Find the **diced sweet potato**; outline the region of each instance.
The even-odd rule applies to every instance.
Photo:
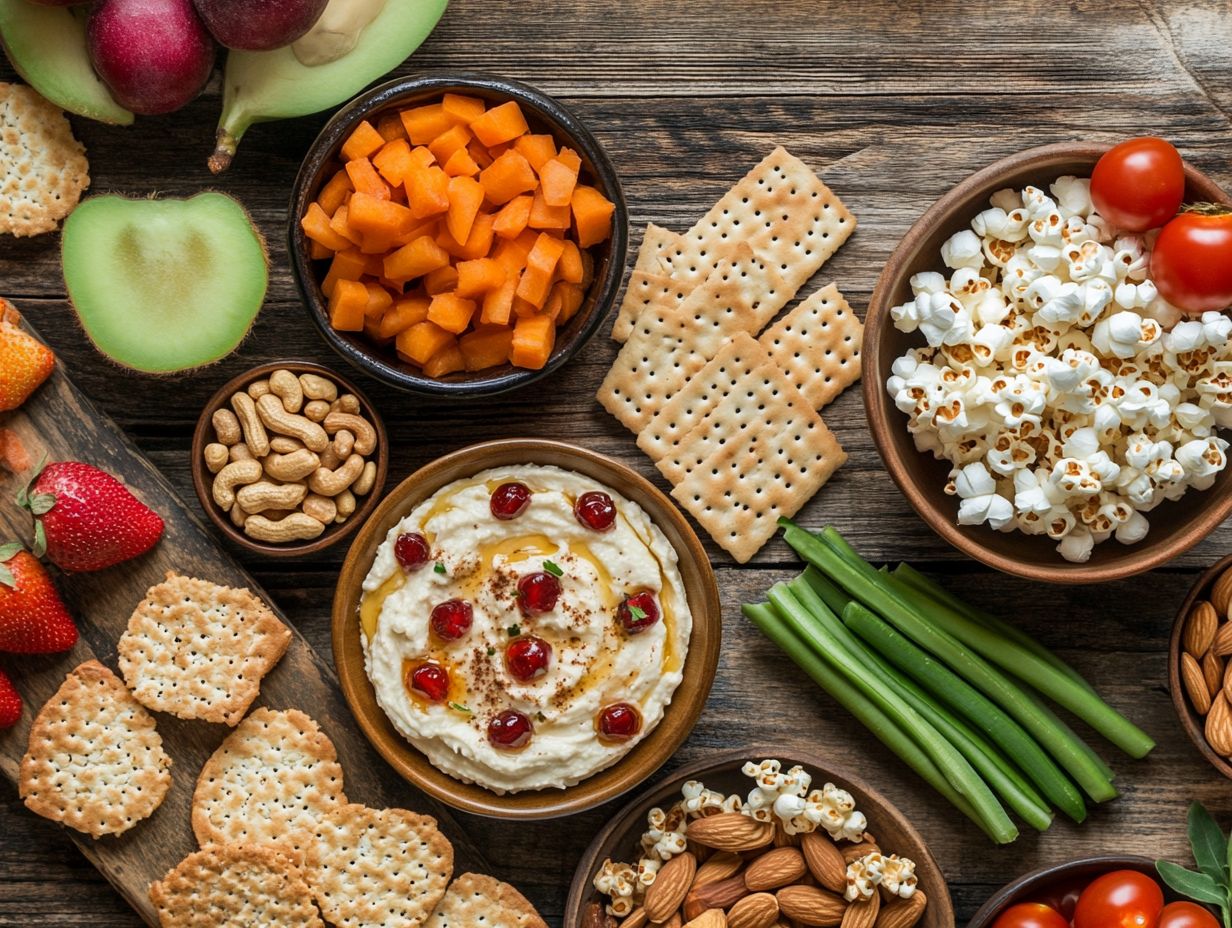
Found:
[[[535,268],[550,277],[555,271],[557,264],[565,249],[564,241],[559,237],[546,232],[539,234],[527,256],[527,266]]]
[[[376,124],[377,130],[385,141],[390,141],[401,138],[406,139],[406,133],[399,115],[394,111],[381,116]]]
[[[464,125],[459,124],[452,127],[431,141],[428,146],[438,163],[443,164],[455,153],[460,150],[465,150],[472,137],[470,130]]]
[[[443,166],[445,173],[452,177],[461,176],[473,177],[479,173],[480,168],[468,150],[464,148],[455,152]]]
[[[561,232],[569,228],[571,220],[571,211],[569,206],[551,206],[546,203],[543,188],[539,187],[534,193],[531,210],[528,219],[528,226],[533,229],[550,230]]]
[[[428,319],[447,331],[457,334],[466,330],[477,308],[477,304],[472,300],[464,299],[451,292],[434,295],[429,308]]]
[[[332,216],[339,206],[343,204],[354,188],[349,176],[345,170],[340,169],[323,185],[316,199],[325,213]]]
[[[479,181],[483,186],[488,199],[495,205],[502,205],[518,195],[534,190],[538,182],[535,174],[527,159],[515,151],[509,150],[500,156],[480,172]]]
[[[577,245],[574,241],[566,239],[554,275],[559,279],[574,284],[581,284],[584,270],[581,252]]]
[[[447,253],[460,260],[470,260],[486,256],[491,249],[493,238],[493,214],[481,212],[475,218],[470,234],[465,243],[459,243],[450,233],[446,226],[437,236],[436,241]]]
[[[445,221],[448,230],[455,241],[466,242],[484,199],[485,193],[480,182],[468,177],[454,177],[447,180],[447,193],[449,200],[449,206]]]
[[[301,227],[307,237],[313,241],[317,242],[334,251],[346,250],[354,245],[351,241],[335,232],[330,225],[331,217],[324,212],[319,203],[314,202],[309,204],[304,216],[301,220]]]
[[[438,215],[447,211],[449,207],[448,187],[450,179],[439,166],[416,167],[407,177],[408,206],[414,217],[420,219]]]
[[[459,340],[459,346],[465,361],[466,371],[477,371],[502,364],[508,360],[512,344],[513,330],[504,326],[477,329],[462,336]]]
[[[567,158],[555,157],[544,164],[538,172],[544,201],[548,206],[559,207],[570,207],[572,195],[577,183],[580,165]]]
[[[423,279],[423,288],[430,297],[442,293],[454,290],[459,278],[459,271],[453,265],[447,265],[428,273]]]
[[[457,117],[446,111],[440,103],[435,103],[401,111],[400,116],[405,130],[412,145],[426,145],[460,121]]]
[[[449,264],[449,254],[430,237],[422,236],[386,256],[383,263],[383,276],[393,280],[407,280],[422,276],[432,271]]]
[[[605,240],[611,235],[611,219],[615,206],[601,192],[591,186],[579,184],[575,188],[571,202],[574,224],[578,245],[582,248],[588,248]]]
[[[351,228],[349,224],[349,204],[342,204],[335,212],[330,221],[330,228],[337,234],[357,245],[362,241],[362,235]]]
[[[345,169],[356,192],[363,192],[384,199],[390,199],[390,189],[374,167],[371,161],[366,158],[359,158],[346,163]]]
[[[327,298],[332,295],[334,284],[339,280],[358,280],[365,272],[367,261],[365,256],[356,249],[350,249],[334,253],[329,269],[321,284],[321,290]]]
[[[557,325],[564,325],[575,315],[580,308],[584,300],[585,292],[579,285],[567,282],[562,280],[553,285],[553,294],[560,293],[560,313],[556,319]]]
[[[517,276],[510,276],[499,288],[487,292],[483,300],[480,318],[480,323],[484,325],[494,324],[503,325],[509,322],[513,314],[513,304],[517,282]]]
[[[509,239],[515,238],[525,230],[529,222],[534,197],[527,195],[521,195],[512,199],[501,208],[495,216],[494,225],[494,233],[499,237]]]
[[[420,297],[405,297],[395,301],[392,307],[381,318],[378,331],[379,337],[386,338],[395,336],[414,325],[427,319],[429,305],[430,301],[426,298]]]
[[[549,316],[541,314],[519,318],[514,328],[510,350],[510,360],[513,365],[532,370],[542,369],[546,365],[554,346],[556,328],[555,321]]]
[[[364,310],[364,315],[369,319],[378,318],[393,305],[393,295],[381,285],[375,282],[365,282],[364,286],[367,291],[367,303]]]
[[[431,321],[426,320],[415,324],[398,334],[396,341],[396,351],[407,359],[422,366],[435,354],[454,339],[454,335],[441,328]]]
[[[467,147],[468,153],[477,164],[481,170],[487,167],[495,160],[495,156],[491,153],[487,147],[482,144],[477,140],[473,140]]]
[[[426,376],[438,378],[465,369],[465,360],[456,340],[443,347],[423,365],[423,372]]]
[[[470,129],[478,140],[489,147],[508,142],[529,131],[529,127],[517,101],[510,100],[505,103],[490,109],[470,122]]]
[[[408,142],[404,137],[386,143],[372,159],[373,165],[384,180],[393,187],[398,187],[404,183],[406,175],[415,162],[411,155],[411,149]]]
[[[486,104],[482,99],[470,96],[451,93],[447,93],[442,96],[441,106],[444,111],[460,123],[468,124],[483,114],[486,108]]]
[[[556,148],[554,139],[551,135],[543,134],[526,134],[517,138],[513,147],[528,160],[534,170],[539,173],[544,165],[556,156]]]
[[[341,147],[341,157],[347,161],[363,158],[369,158],[383,146],[385,141],[376,128],[368,120],[362,120],[352,132]]]
[[[308,242],[310,259],[316,261],[330,259],[334,253],[332,250],[318,242],[310,240]]]
[[[489,257],[459,262],[457,268],[456,292],[458,296],[468,298],[477,297],[504,285],[506,278],[505,271],[498,262]]]
[[[367,194],[356,192],[344,208],[348,210],[347,223],[350,228],[364,235],[384,236],[392,240],[412,229],[416,224],[415,218],[409,209],[405,206]]]
[[[329,304],[330,324],[337,331],[362,331],[364,327],[365,313],[369,297],[367,288],[362,282],[350,280],[337,280]]]

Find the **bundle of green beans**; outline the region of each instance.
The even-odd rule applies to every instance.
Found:
[[[809,565],[799,577],[769,589],[768,602],[743,606],[744,614],[797,664],[925,780],[999,844],[1013,841],[1019,832],[1006,807],[1038,831],[1050,827],[1054,807],[1080,823],[1085,817],[1087,799],[1100,803],[1116,796],[1111,768],[1042,701],[1044,696],[1066,709],[1130,756],[1141,759],[1155,746],[1151,738],[1109,706],[1074,670],[1018,629],[961,601],[905,563],[891,571],[872,568],[832,527],[813,534],[784,519],[785,540]]]

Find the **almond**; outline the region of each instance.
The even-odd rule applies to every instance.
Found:
[[[727,928],[770,928],[777,921],[779,914],[779,905],[774,895],[764,892],[758,892],[743,898],[727,911]]]
[[[1211,695],[1207,687],[1201,666],[1188,652],[1181,652],[1181,678],[1192,705],[1199,714],[1204,716],[1209,712],[1211,705]],[[1227,686],[1227,676],[1225,675],[1224,685]]]
[[[827,835],[819,831],[814,831],[803,836],[801,848],[809,870],[821,885],[834,892],[842,893],[846,886],[846,861],[836,845]]]
[[[1208,650],[1201,658],[1201,667],[1208,690],[1213,698],[1221,690],[1225,664],[1225,660]]]
[[[807,867],[803,854],[795,847],[781,847],[767,852],[753,861],[744,872],[744,880],[747,887],[751,892],[758,893],[768,889],[775,889],[795,883],[805,875]]]
[[[1232,756],[1232,709],[1224,693],[1220,690],[1212,702],[1210,710],[1206,717],[1205,728],[1205,738],[1209,745],[1218,753],[1224,756]]]
[[[866,899],[856,900],[848,905],[841,922],[841,928],[873,928],[880,909],[880,895],[875,889],[871,896]]]
[[[1226,621],[1221,623],[1217,631],[1211,647],[1212,652],[1218,656],[1225,657],[1232,655],[1232,622]]]
[[[881,851],[879,847],[874,840],[870,836],[866,834],[865,839],[860,843],[843,847],[840,852],[846,863],[850,863],[872,853]]]
[[[912,928],[918,922],[924,911],[927,904],[927,898],[923,891],[917,890],[909,899],[896,899],[883,905],[874,924],[874,928]]]
[[[1210,600],[1220,618],[1230,618],[1229,614],[1232,609],[1232,567],[1224,571],[1216,580],[1212,586],[1210,593]]]
[[[658,872],[653,883],[647,889],[643,905],[650,922],[662,923],[680,908],[693,882],[697,867],[696,860],[691,853],[685,852],[669,859]]]
[[[841,896],[818,888],[797,885],[781,888],[775,895],[782,913],[794,921],[800,924],[817,928],[835,928],[841,924],[848,905]]]
[[[703,885],[724,880],[738,873],[744,865],[745,861],[738,855],[731,852],[715,852],[703,863],[699,867],[695,876],[693,884],[694,888]]]
[[[690,919],[691,911],[696,914],[711,908],[728,909],[749,893],[742,874],[738,874],[724,880],[708,883],[690,890],[685,899],[685,917]]]
[[[781,824],[776,822],[773,841],[774,847],[798,847],[800,843],[801,837],[799,833],[793,834],[789,834]]]
[[[665,922],[660,925],[659,928],[682,928],[683,920],[680,912],[677,911]]]
[[[1222,685],[1222,689],[1226,698],[1232,700],[1232,661],[1225,666],[1225,671]]]
[[[1219,618],[1211,603],[1199,600],[1192,608],[1186,620],[1182,640],[1183,648],[1196,659],[1200,659],[1210,648],[1218,628]]]
[[[615,918],[605,912],[602,904],[598,902],[592,902],[585,909],[582,920],[582,928],[609,928],[615,924]]]
[[[774,825],[769,822],[760,822],[739,812],[725,812],[695,820],[689,824],[687,833],[690,840],[715,850],[729,851],[738,853],[766,846],[772,842],[774,835]]]
[[[722,910],[717,908],[713,908],[705,911],[695,918],[685,924],[685,928],[726,928],[727,924],[726,916]]]
[[[619,928],[644,928],[649,922],[649,918],[644,908],[639,906],[630,913],[620,924]]]

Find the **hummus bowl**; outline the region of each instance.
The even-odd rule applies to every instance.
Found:
[[[674,505],[639,475],[608,458],[568,444],[540,439],[487,442],[450,454],[422,468],[392,491],[359,533],[343,566],[333,608],[333,649],[343,692],[365,735],[401,775],[456,809],[500,817],[538,820],[587,809],[635,787],[672,755],[697,720],[713,679],[719,651],[720,613],[714,577],[699,541]]]

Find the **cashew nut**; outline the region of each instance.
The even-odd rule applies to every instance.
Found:
[[[367,461],[360,475],[350,487],[350,491],[357,495],[367,495],[372,489],[375,482],[377,470],[376,462],[372,461]]]
[[[303,405],[304,399],[304,393],[299,378],[288,370],[280,369],[271,374],[268,382],[269,391],[280,398],[286,411],[290,413],[299,413]]]
[[[239,442],[229,448],[229,457],[232,462],[236,461],[251,460],[255,459],[247,444],[243,442]]]
[[[233,445],[240,441],[242,436],[240,424],[234,413],[230,409],[220,408],[214,412],[211,420],[219,443],[229,446]]]
[[[254,400],[265,394],[270,392],[270,380],[262,379],[249,384],[246,391],[250,397]]]
[[[268,435],[251,396],[243,392],[237,392],[231,399],[231,404],[240,423],[245,442],[255,457],[264,457],[269,451]],[[272,402],[281,407],[281,401],[272,397]],[[257,401],[268,399],[268,394]]]
[[[310,492],[304,499],[301,506],[302,512],[325,524],[332,523],[337,515],[337,505],[333,499]]]
[[[361,408],[357,397],[349,392],[338,397],[331,405],[331,412],[341,412],[354,415],[359,413]]]
[[[228,447],[223,443],[213,442],[206,445],[204,451],[204,460],[209,471],[216,474],[229,462],[230,458]]]
[[[279,481],[288,482],[300,481],[308,476],[320,467],[320,461],[317,455],[305,448],[302,448],[289,454],[272,454],[266,457],[263,462],[265,473]]]
[[[262,477],[262,467],[259,461],[250,459],[231,462],[221,469],[215,477],[212,487],[212,496],[216,505],[225,510],[230,510],[236,501],[235,487],[254,483]]]
[[[305,447],[302,442],[297,439],[288,436],[276,435],[270,437],[270,448],[271,452],[281,454],[289,454],[302,449]]]
[[[271,509],[292,509],[300,504],[308,491],[302,483],[276,484],[263,480],[243,487],[236,492],[236,501],[241,508],[250,513],[256,513]]]
[[[340,459],[347,459],[354,449],[355,437],[348,429],[343,429],[335,433],[332,446],[334,453],[338,455]]]
[[[320,467],[308,478],[308,485],[312,492],[329,497],[334,497],[349,487],[360,475],[364,466],[364,458],[358,454],[352,454],[341,466],[334,470]]]
[[[326,432],[333,435],[344,429],[351,432],[355,436],[354,451],[363,455],[368,455],[375,449],[377,436],[374,426],[366,419],[358,415],[341,412],[332,412],[325,418],[323,425]]]
[[[337,523],[345,522],[355,511],[357,504],[355,497],[349,489],[341,491],[334,499],[337,509],[337,515],[334,521]]]
[[[301,415],[288,413],[281,400],[276,396],[269,394],[257,400],[256,409],[262,423],[273,432],[297,438],[303,442],[307,448],[315,452],[322,452],[329,444],[329,437],[323,427]]]
[[[321,422],[330,413],[330,404],[324,400],[311,400],[304,405],[301,413],[314,422]]]
[[[249,516],[244,525],[244,531],[248,536],[261,541],[275,543],[299,540],[310,540],[319,536],[324,530],[325,526],[314,518],[301,512],[295,512],[275,521],[261,515]]]
[[[337,386],[330,380],[314,373],[305,373],[298,376],[304,395],[308,398],[314,400],[323,400],[327,402],[332,402],[338,397]]]

